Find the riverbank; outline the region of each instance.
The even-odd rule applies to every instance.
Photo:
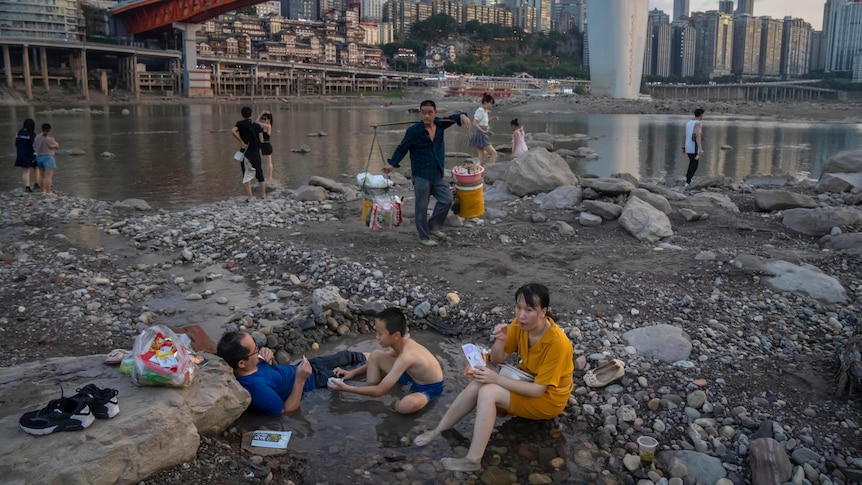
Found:
[[[467,441],[456,435],[425,450],[404,445],[346,467],[378,483],[515,480],[522,482],[626,483],[682,473],[663,464],[651,473],[625,460],[639,434],[658,435],[663,450],[692,451],[725,472],[733,484],[751,478],[750,440],[769,434],[791,453],[813,459],[812,469],[837,484],[849,484],[862,475],[862,449],[858,448],[862,413],[858,397],[835,397],[833,355],[858,325],[862,298],[862,258],[859,251],[826,251],[817,237],[796,234],[782,225],[780,214],[755,212],[751,186],[738,184],[699,189],[671,201],[674,236],[654,245],[636,240],[612,220],[593,228],[577,224],[579,209],[542,209],[532,197],[487,202],[487,216],[445,228],[451,238],[435,249],[417,245],[407,200],[405,226],[389,232],[370,232],[359,223],[360,204],[353,190],[330,192],[326,201],[297,201],[293,190],[274,190],[267,200],[246,204],[238,198],[178,211],[139,212],[123,205],[64,196],[0,194],[0,293],[3,303],[0,346],[10,366],[51,357],[100,353],[130,345],[146,321],[167,324],[215,322],[220,326],[244,325],[272,335],[275,327],[290,331],[276,338],[287,361],[319,342],[367,332],[368,308],[395,303],[409,311],[414,328],[456,328],[462,341],[482,341],[494,324],[510,320],[513,292],[525,282],[538,281],[550,287],[552,310],[572,340],[579,363],[572,402],[562,417],[548,425],[524,429],[516,419],[505,423],[490,443],[485,470],[477,475],[443,472],[438,459],[458,452]],[[143,483],[251,483],[247,472],[268,464],[276,483],[316,483],[315,471],[302,465],[308,457],[294,454],[271,461],[240,451],[239,434],[233,431],[206,439],[195,462],[163,472]],[[760,273],[744,270],[735,262],[744,253],[813,265],[840,281],[849,296],[845,303],[826,303],[769,287]],[[692,355],[677,366],[634,353],[622,335],[632,330],[667,323],[689,335]],[[337,325],[317,325],[310,307],[313,290],[334,285],[349,302],[347,315],[335,315]],[[626,361],[626,375],[612,387],[597,390],[584,385],[583,370],[611,357]],[[805,184],[787,189],[817,197],[823,207],[847,206],[843,196],[818,196]],[[678,211],[687,208],[709,219],[688,220]],[[456,429],[470,436],[470,417]],[[395,189],[409,198],[408,186]],[[428,316],[417,318],[420,306]]]

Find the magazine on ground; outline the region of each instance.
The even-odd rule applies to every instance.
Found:
[[[270,448],[286,448],[291,436],[291,431],[286,431],[256,430],[252,437],[251,446],[265,447]]]

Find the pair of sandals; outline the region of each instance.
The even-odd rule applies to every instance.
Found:
[[[605,386],[622,377],[625,373],[625,364],[622,360],[614,359],[607,363],[586,372],[583,378],[587,386],[596,388]]]

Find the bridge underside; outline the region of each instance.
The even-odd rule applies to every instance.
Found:
[[[113,16],[125,26],[127,34],[131,35],[168,29],[175,23],[198,24],[222,14],[260,3],[265,0],[146,0],[119,7],[111,12]]]

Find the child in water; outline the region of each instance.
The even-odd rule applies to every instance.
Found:
[[[512,153],[513,159],[521,156],[527,153],[528,149],[525,140],[525,133],[517,118],[511,121],[512,135]]]

